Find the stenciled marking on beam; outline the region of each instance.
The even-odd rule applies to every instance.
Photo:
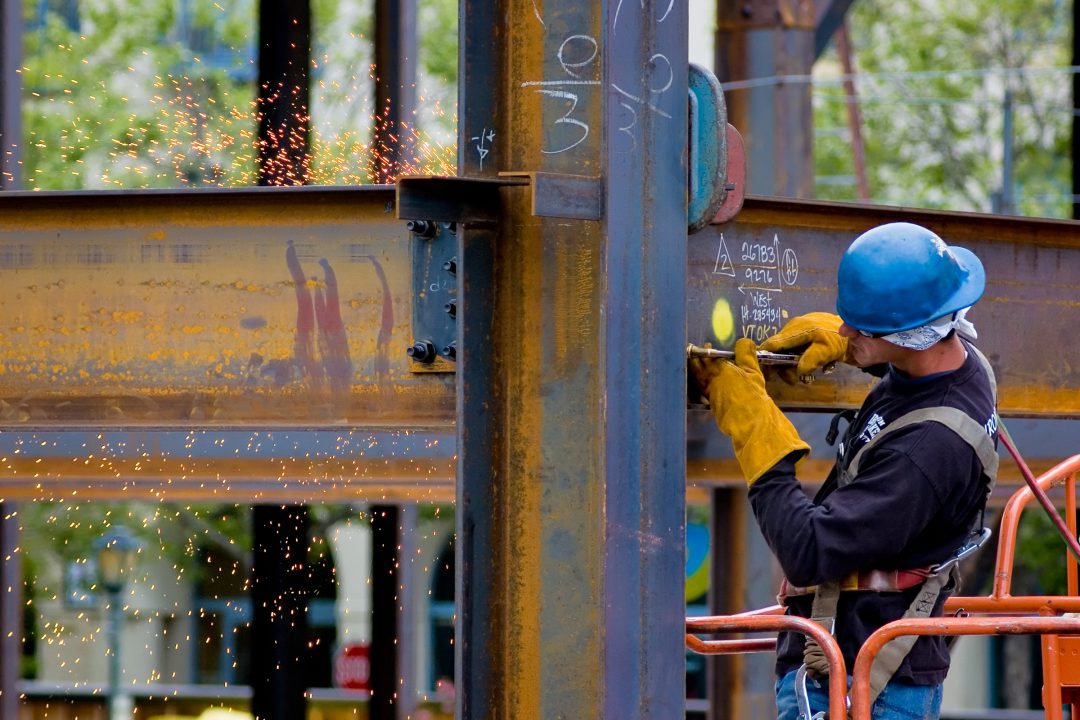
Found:
[[[1002,415],[1080,417],[1080,367],[1067,360],[1080,354],[1080,334],[1063,331],[1080,323],[1080,226],[1073,222],[750,197],[735,221],[710,227],[690,239],[687,312],[690,341],[730,349],[738,337],[749,337],[759,343],[777,332],[791,317],[813,311],[835,312],[837,266],[844,250],[859,233],[882,222],[901,221],[915,222],[933,229],[948,243],[966,247],[979,255],[987,271],[987,291],[969,314],[979,332],[978,345],[989,358],[998,377]],[[839,366],[835,373],[806,386],[792,388],[776,380],[769,391],[785,408],[824,409],[858,406],[873,380],[854,368]]]

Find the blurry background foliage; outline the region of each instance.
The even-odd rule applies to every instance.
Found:
[[[1073,103],[1071,95],[1071,5],[1059,0],[977,0],[961,3],[942,3],[935,0],[858,0],[849,14],[849,36],[853,47],[857,94],[863,125],[871,200],[877,203],[990,213],[1002,189],[1005,90],[1012,91],[1015,214],[1069,218],[1071,211],[1070,150]],[[814,98],[816,192],[820,199],[857,200],[845,96],[834,50],[817,64]]]
[[[252,185],[255,181],[257,3],[252,0],[171,0],[29,0],[24,3],[24,184],[30,189],[148,188],[152,187]],[[374,116],[372,68],[372,1],[312,0],[312,64],[310,69],[313,172],[314,184],[354,184],[368,182],[370,130],[378,121]],[[456,99],[457,0],[420,0],[418,116],[408,125],[420,158],[417,171],[453,173],[455,159]]]

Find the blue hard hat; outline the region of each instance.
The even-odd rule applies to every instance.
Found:
[[[872,228],[856,238],[845,252],[839,264],[837,310],[844,322],[855,329],[878,334],[887,334],[915,328],[973,304],[981,298],[985,288],[985,273],[981,262],[972,252],[957,246],[948,246],[936,234],[925,228],[911,223],[897,222]]]

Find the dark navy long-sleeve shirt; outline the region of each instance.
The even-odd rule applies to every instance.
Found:
[[[864,454],[855,481],[838,489],[835,468],[813,502],[805,495],[795,476],[795,454],[784,459],[753,484],[748,496],[761,530],[791,584],[805,587],[867,570],[899,570],[927,566],[947,560],[964,542],[986,503],[987,479],[975,451],[952,430],[938,422],[924,422],[890,432]],[[997,429],[991,379],[972,350],[963,365],[955,371],[912,379],[891,368],[871,392],[846,431],[839,455],[849,459],[886,425],[913,410],[937,406],[958,407],[994,435]],[[835,632],[850,673],[859,648],[870,634],[879,627],[904,615],[918,591],[917,587],[901,592],[843,592],[839,600]],[[920,684],[940,684],[948,671],[949,657],[944,637],[921,637],[893,678]],[[777,648],[777,674],[783,674],[803,663],[803,636],[793,633],[782,633]],[[809,618],[812,595],[788,598],[789,613]],[[939,614],[951,587],[940,596],[935,614]]]

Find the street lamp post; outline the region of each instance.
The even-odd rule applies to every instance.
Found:
[[[98,570],[101,587],[108,593],[109,607],[107,622],[107,633],[109,658],[108,679],[108,720],[131,720],[134,705],[130,696],[122,690],[120,683],[120,634],[122,615],[120,596],[136,564],[140,543],[125,526],[113,526],[110,531],[96,541],[94,547],[97,553]]]

